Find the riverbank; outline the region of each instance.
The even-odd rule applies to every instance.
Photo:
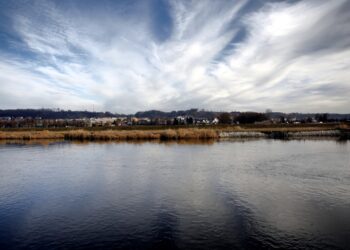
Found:
[[[29,140],[34,139],[54,139],[77,140],[173,140],[196,139],[214,139],[219,138],[219,134],[214,129],[194,129],[185,128],[183,129],[176,129],[154,130],[100,130],[96,131],[82,130],[60,131],[51,131],[47,130],[41,131],[0,131],[0,139],[6,140],[17,139]]]
[[[160,129],[158,127],[154,129],[140,127],[136,129],[82,129],[60,130],[4,130],[0,131],[0,140],[12,140],[53,139],[76,140],[165,140],[208,139],[231,138],[268,138],[281,139],[311,137],[337,137],[345,139],[350,139],[350,130],[347,125],[331,124],[326,124],[315,126],[259,126],[255,125],[245,126],[222,126],[202,127],[198,128],[192,127],[177,127]]]

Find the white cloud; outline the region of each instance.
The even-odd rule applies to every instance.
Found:
[[[344,11],[348,1],[337,0],[324,2],[314,1],[304,1],[292,4],[282,3],[267,3],[261,8],[248,12],[243,9],[250,2],[244,1],[234,2],[170,1],[170,14],[173,23],[170,36],[159,43],[150,28],[152,20],[152,10],[147,11],[147,1],[123,8],[96,8],[92,14],[76,6],[67,9],[50,2],[35,2],[33,7],[26,6],[11,12],[13,31],[22,41],[20,49],[31,54],[27,57],[3,51],[0,55],[0,108],[35,107],[57,107],[69,109],[90,109],[94,105],[96,109],[118,112],[132,112],[148,109],[170,110],[197,107],[215,110],[264,110],[268,108],[282,111],[349,112],[350,81],[349,70],[350,38],[349,12]],[[234,41],[238,37],[240,29],[245,29],[246,37],[242,40]],[[233,41],[231,49],[227,47]]]

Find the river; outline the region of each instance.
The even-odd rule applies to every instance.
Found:
[[[288,141],[263,139],[257,140],[174,143],[84,143],[62,142],[36,143],[0,143],[0,249],[83,249],[87,248],[106,249],[303,249],[347,249],[350,245],[350,142],[340,142],[333,140],[292,140]]]

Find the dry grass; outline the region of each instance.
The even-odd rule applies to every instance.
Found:
[[[5,140],[10,140],[14,139],[18,140],[19,139],[23,140],[40,139],[64,139],[64,133],[62,132],[56,132],[45,130],[43,131],[0,131],[0,139]]]
[[[177,130],[177,138],[180,139],[213,139],[218,138],[218,132],[212,129],[181,129]]]
[[[160,140],[164,141],[179,140],[206,140],[219,138],[219,134],[222,132],[261,132],[265,133],[278,132],[299,132],[322,131],[333,130],[341,128],[343,129],[347,129],[348,125],[339,126],[339,124],[329,124],[327,125],[305,126],[286,126],[282,125],[276,126],[235,126],[199,128],[184,128],[150,129],[118,130],[68,130],[55,131],[51,130],[35,131],[16,131],[12,130],[0,131],[0,140],[29,140],[33,139],[37,140],[44,139],[52,139],[81,140],[111,141],[142,140]]]
[[[118,131],[114,130],[96,131],[77,130],[64,133],[64,138],[67,139],[72,140],[76,139],[81,140],[169,140],[192,139],[211,139],[219,137],[215,130],[207,129],[177,129],[179,130],[171,129],[167,129],[165,130],[134,130]]]
[[[341,129],[346,129],[346,130],[350,129],[350,124],[342,123],[344,124],[340,124],[339,127]]]
[[[216,131],[212,129],[204,129],[188,128],[186,129],[177,129],[155,130],[113,130],[91,131],[83,130],[61,131],[47,131],[49,130],[41,131],[0,131],[0,139],[5,140],[15,140],[48,139],[84,140],[171,140],[194,139],[214,139],[219,137]]]

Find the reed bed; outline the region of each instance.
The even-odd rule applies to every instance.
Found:
[[[176,131],[177,133],[177,139],[213,139],[218,138],[218,134],[215,130],[211,129],[180,129]]]
[[[3,140],[29,140],[36,139],[34,140],[41,139],[64,139],[64,133],[62,132],[57,132],[45,130],[43,131],[0,131],[0,139]]]
[[[84,129],[56,131],[52,130],[32,131],[0,131],[0,140],[27,140],[54,139],[59,140],[63,139],[68,140],[106,141],[147,140],[159,140],[163,141],[178,140],[205,140],[221,138],[261,138],[265,137],[272,138],[302,137],[317,136],[337,136],[346,134],[347,138],[349,133],[348,128],[333,129],[321,127],[318,128],[314,127],[298,127],[263,128],[245,128],[237,126],[229,127],[223,129],[215,128],[174,128],[147,130],[137,129],[139,130],[116,130],[112,129],[108,130],[86,130]]]
[[[114,130],[96,131],[91,131],[81,130],[71,131],[64,133],[64,138],[68,140],[171,140],[194,139],[213,139],[218,137],[217,131],[209,129],[177,129],[179,130],[171,129],[167,129],[165,130],[132,130],[118,131]]]
[[[71,131],[67,132],[64,134],[64,138],[68,140],[145,140],[160,139],[160,133],[155,131],[143,131],[139,130],[125,131],[115,131],[113,130],[97,131],[75,130],[77,131]]]
[[[175,140],[198,139],[213,139],[218,138],[218,133],[212,129],[204,129],[189,128],[185,129],[177,129],[155,130],[110,130],[94,131],[82,130],[60,131],[47,131],[49,130],[41,131],[0,131],[0,140],[20,140],[43,139],[54,139],[77,140],[105,140],[103,141],[112,140]]]

